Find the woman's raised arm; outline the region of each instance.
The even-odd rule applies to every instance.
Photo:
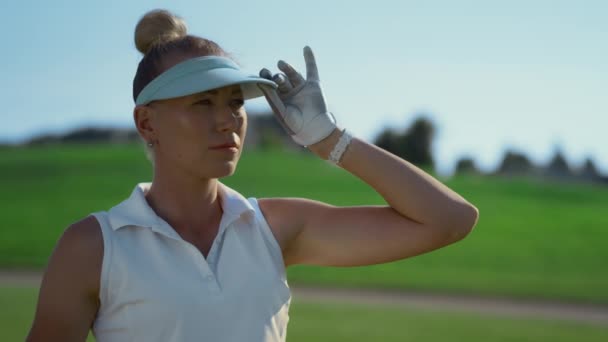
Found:
[[[462,197],[416,166],[380,148],[354,137],[342,157],[339,165],[368,184],[386,200],[388,206],[335,207],[321,202],[297,198],[261,199],[260,205],[282,247],[286,265],[305,264],[344,266],[368,265],[402,259],[433,250],[460,240],[472,230],[478,219],[478,209]],[[286,74],[277,74],[273,78],[265,68],[260,74],[264,77],[270,77],[278,83],[278,96],[283,103],[276,104],[277,100],[267,94],[268,99],[283,123],[288,125],[295,141],[307,145],[310,150],[326,160],[342,134],[328,115],[320,85],[315,61],[310,48],[306,47],[304,51],[308,76],[306,80],[286,62],[279,62],[279,68]],[[328,132],[327,127],[333,128],[319,140],[318,132]]]

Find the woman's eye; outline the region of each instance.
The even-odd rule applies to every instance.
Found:
[[[242,99],[237,99],[232,101],[233,105],[238,106],[236,107],[240,107],[244,105],[244,100]]]
[[[209,105],[212,103],[211,100],[207,99],[202,99],[204,100],[201,100],[197,102],[196,103],[196,104]]]

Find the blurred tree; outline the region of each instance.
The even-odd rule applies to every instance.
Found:
[[[407,131],[404,136],[404,143],[405,151],[404,155],[407,156],[409,161],[417,165],[429,166],[433,167],[433,161],[431,149],[432,149],[432,141],[434,136],[435,130],[432,123],[427,119],[422,117],[415,120],[411,127]]]
[[[564,179],[573,178],[573,173],[566,160],[562,152],[561,148],[556,147],[554,155],[549,163],[545,169],[545,176],[553,178],[557,178]]]
[[[63,134],[42,134],[31,138],[24,143],[26,145],[37,145],[57,143],[96,143],[101,142],[122,143],[126,143],[138,141],[140,138],[138,133],[135,129],[125,128],[114,128],[92,127],[80,127],[72,130]]]
[[[392,153],[396,155],[400,155],[404,152],[402,151],[399,145],[399,135],[395,131],[390,128],[386,128],[375,138],[375,145]]]
[[[481,173],[477,167],[476,166],[474,160],[470,157],[463,157],[457,161],[455,173],[459,175],[463,174],[476,175],[480,175]]]
[[[584,180],[596,182],[594,181],[600,181],[602,177],[598,171],[596,166],[592,159],[589,157],[587,157],[584,162],[583,166],[580,170],[579,176]]]
[[[431,149],[435,131],[434,125],[429,119],[424,116],[419,116],[412,124],[409,128],[400,133],[396,132],[390,128],[386,128],[374,139],[374,144],[420,167],[433,168],[434,164]]]
[[[510,150],[507,150],[499,167],[496,173],[500,175],[513,175],[528,176],[534,174],[534,167],[529,158],[522,153]]]

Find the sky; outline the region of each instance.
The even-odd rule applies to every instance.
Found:
[[[0,5],[0,28],[5,40],[0,57],[1,118],[0,141],[19,142],[42,132],[59,133],[87,125],[134,128],[133,117],[132,81],[141,55],[133,45],[135,24],[146,11],[156,8],[165,8],[184,18],[190,33],[213,40],[234,56],[245,71],[256,75],[263,66],[277,72],[276,62],[282,58],[305,74],[302,48],[308,44],[314,51],[326,100],[340,127],[369,142],[384,128],[406,129],[421,114],[433,121],[437,130],[433,145],[433,153],[439,173],[450,175],[457,160],[465,156],[472,157],[481,170],[494,171],[507,149],[525,153],[536,164],[546,164],[558,148],[563,152],[573,168],[580,167],[587,157],[592,158],[601,172],[608,174],[608,146],[606,139],[608,114],[608,1],[520,1],[396,1],[381,0],[369,1],[288,0],[174,1],[33,1],[3,1]],[[267,105],[261,98],[245,104],[252,110]]]

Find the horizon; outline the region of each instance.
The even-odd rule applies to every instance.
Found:
[[[589,156],[601,174],[608,174],[608,150],[602,137],[608,122],[608,105],[604,92],[608,87],[608,46],[603,44],[608,27],[608,3],[597,1],[514,1],[507,4],[491,4],[481,1],[448,2],[378,1],[373,3],[342,6],[340,2],[324,3],[319,0],[290,4],[289,24],[282,28],[280,14],[286,3],[282,1],[214,3],[212,7],[197,1],[135,1],[127,3],[112,0],[104,3],[69,3],[65,1],[37,6],[22,2],[5,5],[10,16],[1,24],[8,39],[9,52],[0,56],[5,124],[0,129],[0,141],[17,142],[42,133],[60,133],[84,126],[132,128],[131,82],[140,56],[132,42],[135,24],[144,13],[154,8],[167,8],[185,19],[190,33],[214,40],[233,55],[246,71],[256,74],[264,66],[276,72],[276,60],[284,59],[305,75],[302,47],[309,44],[315,53],[326,99],[340,126],[369,142],[386,126],[401,131],[423,112],[436,126],[433,154],[440,174],[451,174],[457,160],[469,156],[483,172],[496,169],[507,150],[524,153],[535,164],[546,165],[559,147],[571,168],[578,168]],[[258,100],[247,101],[248,109],[268,105]]]
[[[79,126],[58,132],[42,132],[29,136],[22,140],[14,141],[4,141],[0,140],[0,145],[12,145],[14,146],[25,145],[32,140],[46,136],[54,136],[58,138],[61,138],[68,134],[75,133],[79,131],[88,129],[111,130],[118,130],[122,131],[126,130],[130,132],[137,133],[135,127],[100,126],[88,126]],[[556,155],[558,153],[565,158],[570,170],[574,175],[581,171],[584,163],[575,167],[570,160],[568,160],[561,149],[556,149],[550,160],[543,164],[534,162],[526,153],[526,151],[516,150],[506,150],[499,163],[494,169],[488,170],[481,170],[478,166],[474,158],[473,159],[476,168],[484,174],[489,175],[498,172],[502,162],[507,153],[515,153],[524,155],[531,163],[531,166],[537,169],[543,169],[548,168],[551,161]],[[608,177],[608,173],[604,173],[598,168],[596,160],[589,158],[601,177]],[[254,115],[247,113],[251,117],[259,117],[262,115],[273,115],[273,113],[266,113],[254,112]],[[451,174],[441,174],[441,176],[454,176],[455,169]],[[247,144],[247,137],[245,140],[245,144]],[[61,142],[69,144],[71,142]],[[435,122],[431,123],[435,126]],[[403,132],[395,132],[399,134]],[[466,157],[464,155],[461,159]]]

